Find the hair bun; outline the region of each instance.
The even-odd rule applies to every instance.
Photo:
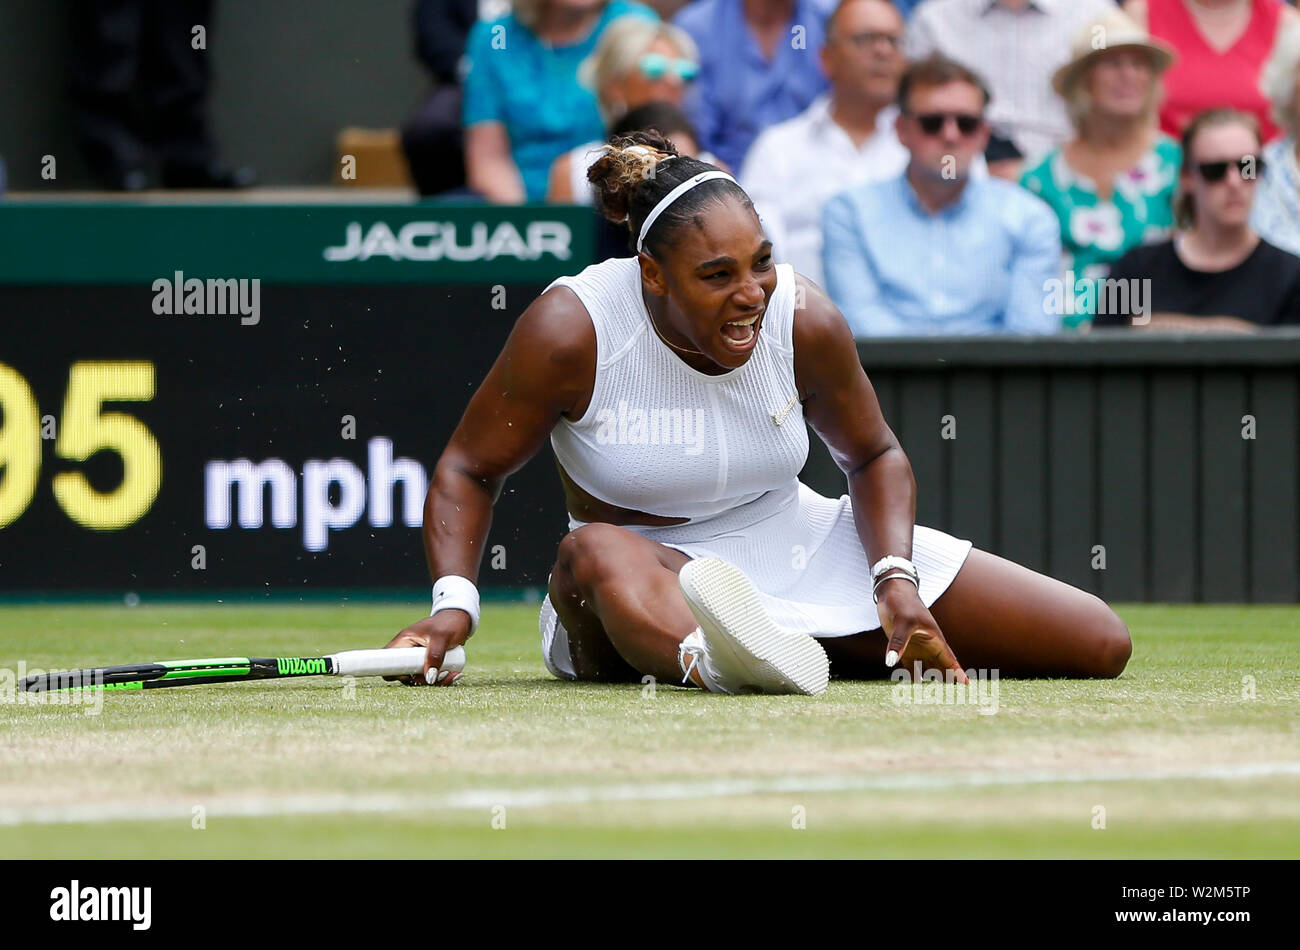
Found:
[[[595,187],[595,205],[603,216],[616,223],[627,221],[631,197],[635,190],[654,176],[654,169],[659,163],[678,156],[676,145],[656,130],[644,130],[616,137],[603,147],[604,154],[588,168],[587,178]]]

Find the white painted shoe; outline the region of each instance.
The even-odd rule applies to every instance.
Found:
[[[824,649],[813,637],[781,629],[768,615],[753,584],[739,568],[718,558],[699,558],[684,565],[679,574],[679,584],[689,606],[700,625],[679,647],[679,662],[686,673],[690,663],[698,667],[702,678],[711,691],[734,693],[755,693],[819,695],[827,689],[830,665]]]

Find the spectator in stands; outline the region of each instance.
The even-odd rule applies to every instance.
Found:
[[[996,332],[1050,333],[1059,327],[1059,317],[1047,307],[1046,288],[1059,274],[1061,249],[1056,218],[1041,200],[1016,185],[994,177],[975,178],[969,174],[970,165],[987,144],[989,129],[983,115],[990,96],[981,79],[959,62],[933,56],[909,66],[900,80],[897,133],[911,155],[906,171],[895,178],[858,187],[832,198],[825,206],[823,253],[827,290],[857,336],[991,333]]]
[[[558,155],[584,142],[603,137],[604,129],[593,92],[579,84],[578,65],[592,52],[602,34],[616,18],[626,15],[658,20],[652,9],[632,0],[515,0],[513,12],[494,21],[478,21],[471,29],[467,44],[468,72],[465,79],[463,116],[467,181],[471,188],[493,202],[541,201],[545,196],[550,165]]]
[[[716,165],[714,157],[700,150],[696,131],[683,109],[669,102],[654,101],[635,108],[625,114],[612,126],[607,140],[635,131],[654,130],[667,137],[677,146],[679,153]],[[547,200],[556,203],[592,205],[594,197],[593,189],[587,178],[587,169],[603,155],[602,142],[593,142],[560,158],[554,167]],[[566,158],[576,154],[580,161],[567,163]],[[564,161],[562,177],[555,171]],[[626,228],[616,228],[622,235],[626,238]]]
[[[1222,108],[1199,115],[1187,126],[1182,143],[1184,159],[1177,218],[1183,230],[1171,241],[1132,250],[1112,268],[1111,279],[1125,284],[1130,307],[1122,313],[1097,313],[1097,325],[1126,324],[1164,330],[1252,331],[1263,325],[1300,323],[1300,259],[1263,240],[1248,225],[1257,176],[1263,169],[1259,124],[1253,114]]]
[[[686,113],[680,107],[664,102],[652,102],[630,111],[610,128],[610,140],[638,131],[653,130],[670,140],[678,148],[678,154],[700,159],[715,165],[716,161],[709,153],[700,151],[696,132]],[[594,212],[596,232],[595,262],[614,257],[635,256],[626,225],[615,225],[598,212]],[[584,167],[582,185],[574,199],[574,203],[593,204],[593,187],[586,177],[586,169],[603,153],[598,145]]]
[[[213,0],[172,0],[163,3],[146,0],[73,0],[69,17],[72,28],[71,87],[73,112],[89,172],[103,189],[135,192],[150,186],[150,163],[157,161],[162,185],[169,188],[243,188],[255,182],[251,168],[232,168],[220,162],[208,119],[211,53],[206,46],[213,23]],[[205,46],[193,46],[195,26],[204,27]]]
[[[680,106],[687,86],[699,72],[698,52],[690,36],[672,24],[627,17],[614,23],[603,35],[594,52],[579,68],[579,81],[595,92],[599,110],[607,128],[629,113],[649,103],[659,102]],[[550,167],[547,201],[590,204],[593,198],[585,175],[588,168],[600,155],[599,149],[609,135],[581,144],[559,156]],[[692,138],[698,151],[698,136],[692,131]]]
[[[906,64],[901,51],[904,23],[890,0],[843,0],[829,19],[822,63],[832,87],[800,115],[770,127],[757,137],[747,156],[739,179],[765,222],[778,260],[791,263],[796,271],[823,285],[821,210],[827,198],[852,186],[895,177],[905,169],[909,157],[895,130],[898,81]]]
[[[1300,254],[1300,144],[1297,140],[1300,122],[1300,26],[1293,25],[1286,28],[1266,66],[1260,83],[1271,103],[1274,121],[1285,130],[1286,135],[1269,143],[1263,150],[1266,168],[1257,185],[1251,224],[1262,238],[1290,253]]]
[[[733,168],[740,168],[751,143],[763,129],[801,113],[828,85],[819,61],[825,23],[835,0],[697,0],[683,8],[673,21],[691,35],[701,52],[701,75],[687,101],[687,110],[700,133],[702,146]]]
[[[917,8],[908,25],[906,53],[915,60],[936,52],[957,60],[987,80],[992,96],[988,115],[994,134],[1010,140],[1028,165],[1036,164],[1047,151],[1063,143],[1070,134],[1070,124],[1059,99],[1053,95],[1049,81],[1054,71],[1070,58],[1072,39],[1083,24],[1092,23],[1114,7],[1113,0],[927,0]],[[1008,170],[1017,179],[1021,169],[1013,164]],[[1000,156],[990,154],[991,164]]]
[[[660,18],[667,21],[671,20],[681,8],[688,4],[692,0],[646,0],[647,4],[656,11]]]
[[[417,56],[429,72],[433,82],[433,88],[419,109],[402,130],[402,144],[414,181],[421,195],[432,195],[465,186],[464,137],[461,116],[463,105],[462,68],[468,33],[478,17],[479,0],[418,0],[413,9]]]
[[[1022,183],[1041,198],[1057,213],[1065,256],[1066,286],[1081,291],[1063,319],[1067,328],[1090,322],[1095,294],[1084,290],[1088,283],[1105,277],[1111,264],[1135,246],[1165,239],[1174,226],[1173,203],[1182,156],[1178,142],[1158,131],[1155,120],[1160,92],[1159,77],[1174,58],[1166,44],[1152,41],[1132,20],[1115,8],[1095,24],[1085,26],[1076,37],[1073,59],[1057,71],[1052,81],[1076,129],[1076,137],[1051,153],[1023,176]],[[1093,39],[1104,35],[1105,47],[1096,49]]]
[[[1260,74],[1277,41],[1282,27],[1300,20],[1297,10],[1276,0],[1127,0],[1123,8],[1155,38],[1169,44],[1177,52],[1177,61],[1164,78],[1165,96],[1159,115],[1162,131],[1178,138],[1192,117],[1210,108],[1229,107],[1253,113],[1260,122],[1265,142],[1273,138],[1278,130],[1270,120],[1268,102],[1259,87]]]

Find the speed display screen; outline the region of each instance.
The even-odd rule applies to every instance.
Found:
[[[254,321],[247,291],[223,312],[185,312],[185,295],[143,284],[129,287],[0,287],[5,329],[0,346],[0,590],[27,592],[55,588],[114,591],[255,588],[278,592],[315,587],[404,587],[426,583],[420,532],[424,495],[438,455],[517,317],[542,286],[259,286]],[[555,466],[546,450],[510,480],[495,514],[481,584],[542,585],[567,522]]]

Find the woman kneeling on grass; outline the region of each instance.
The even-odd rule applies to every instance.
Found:
[[[648,675],[717,692],[822,693],[833,661],[838,674],[880,676],[899,661],[945,671],[966,683],[962,665],[1013,675],[1115,677],[1132,653],[1128,629],[1101,599],[926,527],[914,526],[915,484],[907,457],[884,420],[843,316],[816,285],[771,258],[771,245],[746,194],[728,174],[676,152],[657,132],[639,132],[617,140],[589,170],[602,214],[628,226],[638,256],[605,261],[553,282],[523,313],[439,460],[425,505],[424,542],[434,584],[434,613],[403,630],[389,646],[427,645],[426,678],[436,681],[446,651],[470,637],[478,617],[477,574],[494,504],[506,479],[551,439],[565,490],[571,530],[560,543],[540,617],[543,657],[552,674],[568,680],[622,682]],[[807,421],[847,475],[848,496],[826,499],[798,481],[808,450]]]

